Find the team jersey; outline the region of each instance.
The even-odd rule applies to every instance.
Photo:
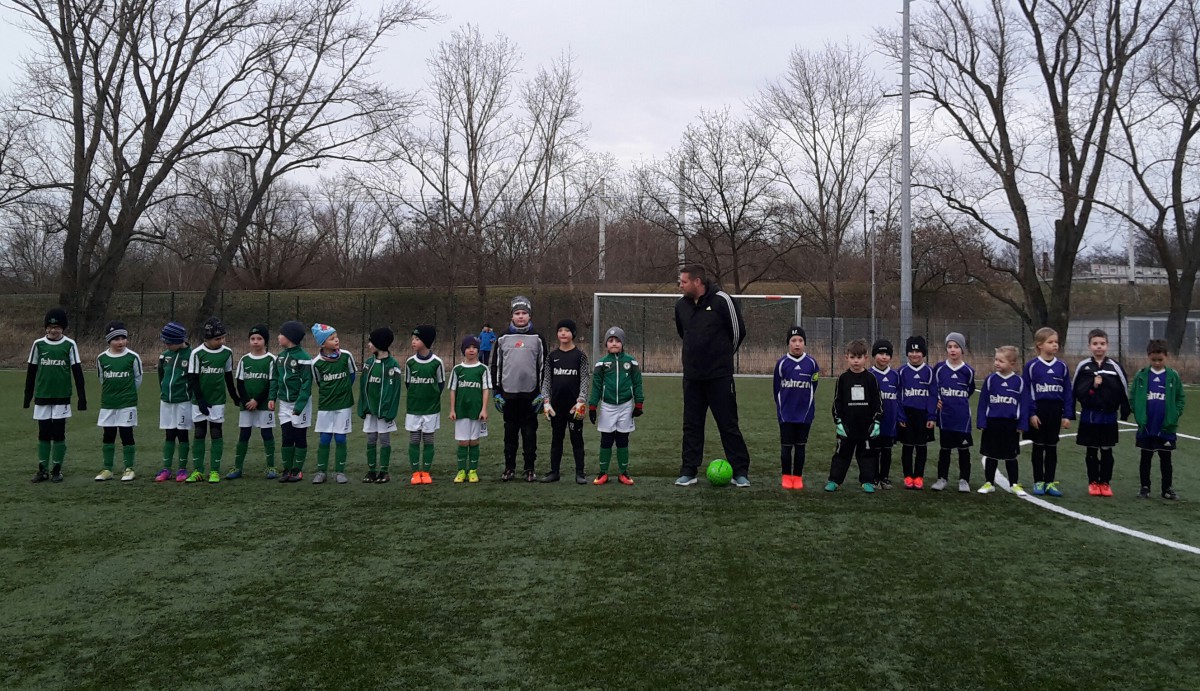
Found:
[[[630,355],[624,352],[610,353],[596,363],[591,382],[591,390],[588,401],[588,406],[595,406],[602,402],[612,404],[620,404],[632,401],[636,404],[644,403],[644,394],[642,378],[638,361]]]
[[[293,346],[279,353],[275,361],[275,373],[270,382],[271,389],[270,398],[292,404],[297,411],[302,410],[309,404],[313,380],[312,359],[300,346]]]
[[[782,423],[794,423],[811,424],[814,416],[814,405],[820,369],[815,360],[806,353],[797,358],[788,353],[778,360],[773,372],[773,385],[778,421]]]
[[[449,385],[450,390],[455,392],[454,413],[458,419],[472,420],[479,418],[483,408],[483,401],[484,391],[492,388],[489,368],[480,361],[473,364],[462,363],[458,364],[452,369]]]
[[[202,344],[192,351],[189,361],[188,371],[189,375],[197,375],[199,392],[205,402],[211,406],[225,404],[227,398],[224,374],[233,372],[233,351],[227,346],[222,346],[216,350],[212,350]]]
[[[882,415],[880,419],[880,437],[897,437],[897,425],[899,414],[899,396],[900,378],[898,372],[890,368],[881,370],[873,366],[869,369],[875,377],[879,385],[880,396],[882,401]]]
[[[138,406],[138,392],[143,376],[142,364],[139,354],[127,348],[119,356],[107,350],[99,354],[96,360],[97,372],[101,385],[101,409],[112,410],[134,407]]]
[[[939,428],[946,431],[967,433],[971,431],[971,421],[970,396],[975,393],[975,373],[972,367],[963,361],[957,368],[942,360],[934,369],[934,385],[938,401],[941,405],[937,416]]]
[[[271,385],[275,367],[275,356],[268,352],[260,356],[256,356],[249,353],[245,354],[239,359],[235,378],[241,385],[242,409],[251,399],[259,402],[259,409],[265,409],[264,406],[269,400]]]
[[[899,380],[899,407],[897,411],[898,422],[907,423],[907,409],[924,410],[927,419],[933,419],[937,410],[936,404],[937,400],[933,383],[933,370],[928,364],[923,363],[918,367],[913,367],[911,363],[907,363],[898,370]]]
[[[1039,357],[1035,357],[1027,362],[1022,375],[1026,381],[1027,395],[1034,404],[1040,401],[1061,401],[1063,405],[1063,417],[1067,419],[1075,419],[1072,376],[1065,363],[1055,358],[1047,362]],[[1035,405],[1030,405],[1028,413],[1032,415],[1036,414]]]
[[[379,359],[372,355],[365,361],[359,389],[358,410],[359,416],[365,418],[368,414],[387,421],[395,420],[398,411],[403,379],[403,370],[397,360],[389,354],[387,358]]]
[[[1017,420],[1017,430],[1026,430],[1028,416],[1025,411],[1027,399],[1026,394],[1026,385],[1023,377],[1013,372],[1006,376],[993,371],[984,381],[977,404],[977,426],[981,429],[986,429],[988,419],[1002,419]]]
[[[1115,424],[1119,417],[1127,418],[1130,413],[1128,394],[1129,383],[1121,366],[1113,360],[1105,356],[1099,363],[1092,357],[1080,362],[1075,371],[1072,393],[1080,408],[1079,418],[1081,423],[1096,424]],[[1097,376],[1101,377],[1101,386],[1095,386],[1095,380]]]
[[[335,357],[328,357],[319,352],[312,360],[313,379],[318,391],[317,411],[332,411],[353,408],[354,404],[353,389],[357,366],[350,352],[340,349]]]
[[[77,344],[71,339],[65,336],[54,342],[45,337],[37,339],[31,347],[28,363],[37,367],[33,393],[35,400],[69,400],[73,391],[73,380],[72,367],[81,363]]]
[[[541,394],[554,406],[571,405],[586,400],[590,390],[591,369],[588,358],[579,347],[566,351],[557,348],[551,351],[545,360],[545,372],[543,373]]]
[[[185,344],[183,348],[177,351],[165,350],[160,354],[158,365],[158,373],[160,385],[160,401],[171,404],[184,403],[191,401],[192,395],[187,380],[188,363],[191,355],[191,347]]]
[[[838,376],[834,384],[834,397],[832,409],[833,419],[836,425],[841,425],[846,439],[855,440],[869,440],[874,423],[879,422],[883,410],[876,378],[866,371],[854,372],[848,369]]]
[[[415,354],[408,359],[405,366],[405,383],[408,396],[406,412],[412,415],[428,415],[441,413],[441,393],[445,383],[445,374],[443,362],[436,354],[431,353],[424,359]]]
[[[1144,431],[1147,436],[1162,436],[1166,415],[1167,401],[1167,381],[1166,370],[1156,371],[1150,368],[1147,378],[1146,409]]]

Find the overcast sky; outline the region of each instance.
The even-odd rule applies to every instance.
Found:
[[[479,26],[485,35],[505,34],[522,49],[527,74],[569,49],[575,54],[580,75],[584,119],[591,124],[591,147],[629,162],[660,155],[677,142],[684,128],[703,108],[738,107],[768,81],[782,74],[789,53],[796,45],[816,48],[827,42],[865,42],[874,27],[899,22],[900,0],[841,0],[837,2],[810,0],[610,0],[601,4],[555,0],[435,0],[431,3],[445,20],[422,30],[404,30],[390,39],[377,64],[380,78],[397,86],[414,89],[425,83],[427,55],[456,28],[470,22]],[[11,10],[4,10],[6,20],[0,27],[0,87],[12,82],[17,56],[31,43],[11,22]],[[379,0],[360,0],[364,7],[375,7]]]

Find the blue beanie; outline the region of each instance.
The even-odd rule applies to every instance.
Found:
[[[336,329],[329,325],[317,323],[312,325],[311,330],[318,347],[323,347],[329,337],[336,333]]]
[[[186,329],[182,323],[172,321],[165,325],[161,331],[161,340],[164,344],[173,345],[182,344],[186,341],[187,333]]]

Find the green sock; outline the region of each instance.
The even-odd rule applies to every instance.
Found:
[[[107,443],[102,445],[102,455],[104,468],[111,471],[114,465],[115,449],[115,444]]]
[[[344,473],[346,468],[348,452],[348,447],[346,442],[337,442],[335,445],[335,469],[337,473]]]
[[[191,446],[190,441],[184,441],[180,440],[178,445],[179,451],[179,468],[181,469],[186,468],[187,460],[190,456],[190,450]]]
[[[53,464],[61,467],[64,463],[67,450],[67,443],[65,439],[61,441],[56,441],[52,443],[51,458]]]
[[[204,473],[205,469],[206,438],[197,438],[192,445],[192,455],[193,469],[195,472]]]
[[[422,470],[428,472],[431,468],[434,457],[434,447],[432,443],[429,443],[424,445],[423,454]]]
[[[122,450],[123,454],[124,468],[131,469],[134,467],[136,455],[136,444],[130,444],[128,445],[124,445]]]
[[[477,470],[479,465],[480,449],[479,445],[472,445],[468,447],[468,465],[470,470]]]
[[[282,449],[282,457],[283,469],[286,471],[290,471],[293,467],[295,452],[295,446],[284,446]]]
[[[39,466],[43,470],[48,469],[50,456],[51,442],[39,440],[38,443],[38,453],[37,451]]]
[[[467,468],[469,456],[469,447],[461,445],[457,447],[456,459],[458,471],[465,471]]]
[[[629,447],[618,447],[616,450],[618,465],[622,474],[628,474],[629,456]]]
[[[244,462],[247,454],[249,445],[248,441],[240,441],[236,442],[235,453],[235,467],[239,472],[243,470],[244,466]]]
[[[388,446],[384,446],[379,449],[380,470],[385,473],[389,472],[390,462],[392,452],[392,448],[389,444]]]
[[[163,444],[162,456],[163,458],[163,468],[170,469],[172,465],[176,447],[176,442],[173,440],[166,440]]]
[[[211,452],[211,467],[213,471],[220,472],[221,468],[221,463],[223,458],[224,438],[212,439]]]
[[[272,469],[275,467],[275,461],[276,447],[275,438],[263,440],[265,458],[266,462],[266,467]]]
[[[366,447],[366,457],[369,471],[375,471],[377,466],[377,445],[368,443]]]
[[[293,467],[295,470],[302,471],[308,452],[308,447],[296,447],[295,452]]]
[[[600,451],[599,459],[600,471],[601,474],[607,474],[611,459],[612,453],[612,448],[601,448]]]
[[[330,452],[330,448],[328,444],[321,444],[318,446],[317,457],[317,469],[319,472],[323,472],[327,471]]]
[[[413,472],[419,471],[420,467],[420,444],[410,442],[409,449],[409,461]]]

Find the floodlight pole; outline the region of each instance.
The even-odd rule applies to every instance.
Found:
[[[605,196],[605,180],[602,176],[599,181],[598,196],[598,282],[604,283],[606,277],[605,254],[606,252],[606,222],[607,208]]]
[[[912,335],[912,264],[911,211],[911,180],[910,67],[910,43],[911,35],[910,10],[911,0],[903,0],[902,98],[902,156],[901,203],[901,251],[900,284],[900,340],[906,339]]]
[[[679,164],[678,192],[679,222],[678,253],[678,265],[681,269],[685,264],[686,231],[685,213],[685,197],[684,193],[685,175],[685,161],[681,158]]]
[[[875,216],[876,212],[873,208],[869,210],[870,222],[869,239],[871,260],[870,264],[871,278],[871,295],[870,299],[871,317],[871,333],[872,345],[877,339],[876,304],[876,233]]]

